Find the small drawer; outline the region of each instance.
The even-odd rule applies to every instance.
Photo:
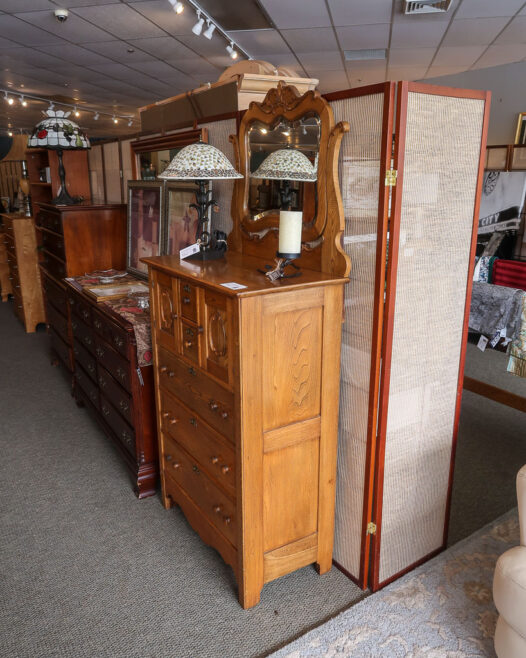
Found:
[[[98,409],[100,408],[99,395],[99,390],[97,386],[89,376],[84,371],[80,365],[76,365],[74,375],[76,386],[79,386],[84,396]]]
[[[97,382],[97,366],[96,359],[82,346],[78,340],[74,339],[73,344],[73,353],[75,362],[78,362],[95,382]]]
[[[108,424],[120,441],[127,449],[131,454],[135,455],[135,434],[133,429],[122,417],[105,397],[101,392],[100,399],[100,408],[103,420]]]
[[[83,320],[90,327],[92,323],[91,308],[90,304],[83,299],[80,295],[74,295],[74,307],[77,314],[79,318]]]
[[[187,358],[198,364],[199,362],[199,349],[200,333],[202,333],[202,328],[191,325],[184,321],[181,322],[182,344],[182,354]]]
[[[198,315],[198,301],[197,287],[185,281],[179,280],[179,295],[181,307],[181,315],[186,318],[197,323]]]
[[[65,262],[59,259],[45,251],[41,252],[43,253],[42,265],[49,274],[55,278],[60,280],[66,277],[66,266]]]
[[[69,343],[70,341],[67,318],[63,315],[52,305],[48,303],[46,306],[46,315],[48,323],[60,336],[65,343]]]
[[[39,233],[41,233],[41,245],[47,251],[61,259],[65,261],[65,255],[64,240],[62,235],[57,234],[43,230]]]
[[[192,456],[199,462],[205,471],[233,497],[235,497],[235,455],[233,446],[210,428],[204,421],[169,394],[161,391],[161,422],[162,430],[173,438]]]
[[[92,324],[96,332],[104,338],[107,342],[124,356],[128,357],[128,333],[124,330],[112,322],[97,310],[93,309],[92,312]]]
[[[133,419],[132,398],[99,363],[98,370],[98,381],[101,391],[104,395],[129,423],[133,425]]]
[[[63,235],[63,230],[62,223],[60,215],[48,212],[49,211],[40,210],[36,217],[36,224],[41,227],[55,232]]]
[[[71,325],[73,336],[79,340],[92,354],[95,354],[95,342],[91,328],[81,320],[77,315],[73,314],[71,320]]]
[[[43,288],[47,302],[52,304],[62,314],[67,317],[68,313],[67,308],[66,291],[45,275],[43,277]]]
[[[159,358],[157,366],[160,386],[174,395],[205,420],[210,425],[231,441],[234,441],[234,398],[233,393],[225,389],[197,368],[190,366],[164,349],[159,347]]]
[[[95,353],[99,362],[113,377],[119,384],[129,392],[131,392],[131,380],[130,363],[125,359],[105,341],[98,337],[96,337]]]
[[[68,370],[72,371],[72,367],[70,349],[68,345],[51,329],[50,332],[51,344],[51,348],[64,364],[68,369]]]

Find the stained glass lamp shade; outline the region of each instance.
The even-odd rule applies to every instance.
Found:
[[[216,230],[214,239],[206,228],[208,220],[208,208],[217,205],[215,200],[211,198],[212,191],[207,188],[207,181],[212,180],[238,179],[244,177],[236,171],[223,153],[212,145],[203,142],[199,142],[184,147],[179,151],[159,178],[167,180],[194,180],[198,187],[196,194],[196,203],[190,205],[198,211],[198,224],[196,234],[196,240],[200,245],[199,260],[206,260],[220,258],[226,249],[226,235]]]
[[[64,150],[77,150],[90,148],[90,143],[86,135],[77,124],[68,119],[70,113],[59,110],[46,110],[46,118],[39,122],[28,139],[28,148],[42,148],[57,151],[59,165],[60,189],[58,195],[52,202],[58,205],[71,205],[81,201],[70,196],[66,188],[65,173],[62,157]]]

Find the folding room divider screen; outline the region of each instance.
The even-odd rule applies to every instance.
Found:
[[[480,191],[489,109],[489,93],[403,82],[396,85],[389,83],[328,95],[336,119],[350,122],[350,131],[344,138],[340,155],[340,174],[346,223],[344,245],[353,265],[346,292],[343,334],[336,523],[334,557],[337,565],[363,587],[379,588],[445,547],[457,426],[459,413]]]

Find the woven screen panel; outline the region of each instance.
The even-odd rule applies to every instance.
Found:
[[[213,198],[218,202],[219,210],[217,213],[212,210],[211,217],[212,221],[211,226],[212,230],[222,230],[228,235],[232,229],[231,204],[234,184],[234,180],[212,180]],[[200,127],[208,129],[208,142],[224,153],[230,162],[235,166],[235,157],[232,143],[229,140],[230,135],[237,133],[236,121],[234,118],[200,125]]]
[[[342,334],[342,347],[336,517],[334,559],[352,575],[358,578],[360,566],[362,514],[365,474],[371,355],[377,227],[378,219],[379,187],[383,106],[384,94],[373,94],[366,96],[341,100],[331,103],[336,121],[344,120],[350,122],[350,132],[344,136],[340,153],[339,168],[345,218],[344,246],[351,259],[350,283],[345,288],[345,321]]]
[[[445,516],[467,283],[484,109],[484,100],[447,97],[410,92],[408,100],[407,127],[400,226],[400,239],[386,440],[379,580],[384,581],[442,546]]]

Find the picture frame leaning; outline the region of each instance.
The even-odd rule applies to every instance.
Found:
[[[128,209],[127,236],[127,271],[140,278],[147,279],[148,275],[148,267],[140,260],[145,257],[161,255],[161,240],[163,232],[164,204],[163,181],[129,181],[127,193]]]

